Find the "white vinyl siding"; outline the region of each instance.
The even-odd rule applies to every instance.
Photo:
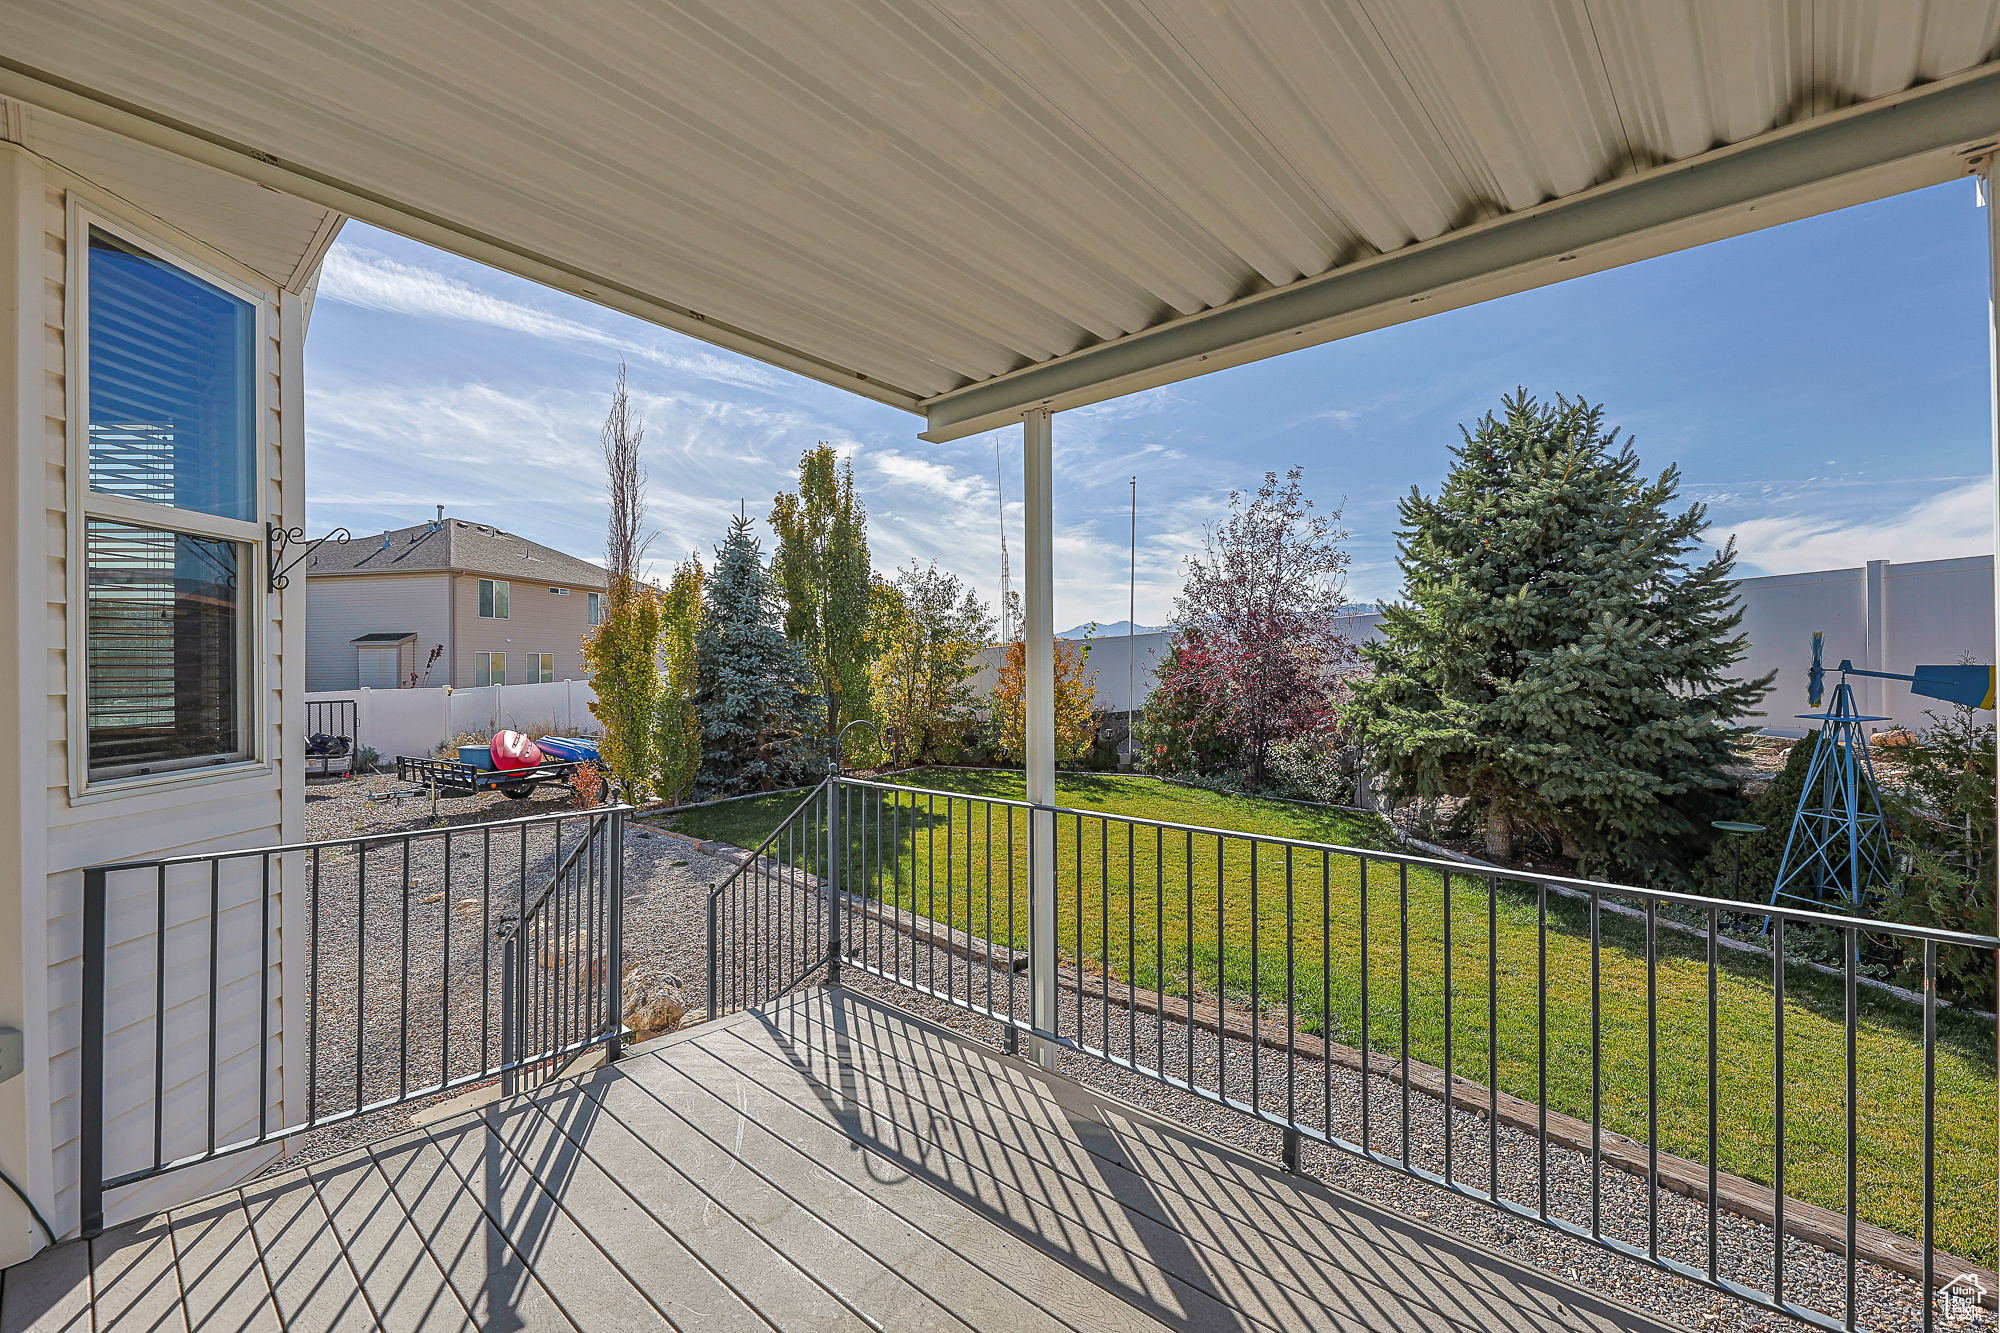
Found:
[[[265,286],[256,275],[63,171],[0,142],[0,194],[12,221],[36,222],[26,234],[0,223],[7,272],[0,275],[0,306],[38,317],[42,361],[25,381],[0,367],[0,398],[36,405],[42,435],[22,438],[47,486],[23,493],[9,529],[44,534],[37,565],[26,574],[46,640],[33,644],[34,674],[10,670],[9,683],[46,703],[37,726],[16,737],[22,753],[37,757],[46,792],[32,830],[6,829],[24,873],[29,939],[26,946],[24,1111],[0,1116],[0,1150],[60,1233],[77,1227],[81,1068],[82,867],[106,862],[274,844],[301,835],[303,802],[282,791],[281,771],[289,756],[286,703],[304,684],[304,580],[282,594],[265,592],[264,524],[296,526],[305,520],[291,445],[299,428],[287,408],[298,401],[298,298]],[[148,251],[225,276],[258,303],[252,436],[260,480],[252,519],[220,535],[238,545],[239,622],[250,646],[243,663],[242,747],[263,762],[129,779],[78,791],[84,773],[83,514],[94,510],[139,527],[202,530],[212,521],[127,496],[92,494],[84,487],[87,411],[78,304],[83,229],[92,217],[112,219]],[[256,1004],[231,1006],[216,1032],[216,1052],[224,1077],[216,1134],[226,1142],[255,1129],[256,1071],[265,1068],[273,1123],[280,1123],[286,1091],[283,1010],[276,985],[261,1059]],[[107,1067],[107,1170],[129,1170],[152,1151],[153,1073],[149,1058]],[[187,1170],[109,1198],[111,1225],[223,1187],[259,1170],[272,1153],[258,1150]],[[112,893],[110,967],[134,987],[149,988],[155,950],[150,888]],[[164,1126],[168,1152],[182,1151],[201,1126],[206,1040],[170,1047]],[[224,884],[219,981],[228,994],[256,993],[261,912],[238,904],[234,885]],[[169,936],[169,994],[207,990],[206,935],[183,950],[184,931]],[[150,1019],[113,1002],[107,1049],[151,1051]],[[289,903],[273,901],[268,940],[274,965],[285,955]],[[0,1246],[0,1263],[25,1257],[9,1239]],[[30,274],[35,286],[16,292],[12,279]]]
[[[427,680],[420,679],[420,684],[435,687],[458,683],[450,679],[451,632],[451,580],[447,574],[417,575],[348,575],[304,578],[294,575],[294,586],[305,584],[307,689],[318,692],[352,690],[359,685],[355,639],[369,633],[414,632],[419,636],[412,652],[413,669],[422,677],[434,649],[443,649]]]

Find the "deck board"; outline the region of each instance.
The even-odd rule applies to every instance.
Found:
[[[1135,1172],[1108,1168],[1073,1135],[996,1112],[974,1099],[951,1096],[948,1083],[899,1079],[893,1067],[872,1078],[862,1072],[872,1122],[914,1128],[914,1137],[932,1145],[928,1165],[948,1187],[987,1201],[1001,1195],[1005,1210],[1017,1199],[1028,1208],[1035,1225],[1066,1224],[1080,1227],[1079,1235],[1052,1237],[1060,1247],[1161,1258],[1152,1267],[1273,1329],[1294,1328],[1305,1320],[1364,1330],[1394,1315],[1400,1328],[1445,1333],[1454,1325],[1392,1272],[1372,1282],[1351,1276],[1355,1270],[1310,1266],[1303,1254],[1256,1227],[1230,1225],[1222,1214],[1169,1195]],[[740,1030],[728,1035],[758,1047],[751,1034]],[[919,1088],[935,1100],[919,1100]]]
[[[556,1302],[487,1215],[476,1197],[467,1192],[428,1136],[410,1136],[404,1140],[377,1146],[372,1156],[454,1292],[481,1330],[554,1329],[579,1326]]]
[[[507,1148],[505,1133],[497,1133],[482,1113],[471,1117],[428,1127],[431,1139],[468,1194],[478,1199],[496,1226],[565,1311],[586,1312],[590,1328],[611,1330],[661,1327],[660,1313],[597,1246],[559,1202]]]
[[[817,990],[646,1044],[615,1064],[120,1228],[92,1242],[58,1246],[7,1272],[0,1286],[0,1330],[83,1330],[94,1328],[346,1331],[352,1329],[945,1329],[978,1333],[1252,1333],[1313,1327],[1352,1333],[1448,1333],[1501,1327],[1544,1333],[1664,1328],[1620,1306],[1316,1183],[852,992]]]
[[[187,1323],[191,1333],[282,1333],[258,1249],[239,1196],[234,1191],[173,1212],[169,1216]]]
[[[261,1254],[281,1320],[289,1333],[340,1333],[376,1328],[376,1320],[359,1288],[352,1269],[332,1230],[310,1181],[299,1175],[244,1187],[241,1192],[244,1209]]]
[[[999,1054],[968,1049],[932,1025],[880,1008],[854,1016],[870,1030],[845,1044],[844,1058],[900,1102],[883,1108],[888,1123],[929,1125],[938,1142],[966,1141],[966,1152],[996,1169],[1018,1172],[1023,1162],[1041,1162],[1085,1187],[1146,1212],[1222,1256],[1253,1257],[1264,1273],[1338,1309],[1350,1302],[1364,1324],[1385,1309],[1396,1311],[1400,1326],[1442,1328],[1449,1321],[1483,1327],[1512,1325],[1529,1316],[1563,1321],[1570,1314],[1591,1328],[1619,1326],[1567,1301],[1573,1293],[1554,1282],[1524,1281],[1509,1265],[1504,1281],[1442,1238],[1377,1212],[1347,1207],[1321,1189],[1303,1189],[1274,1166],[1230,1151],[1213,1151],[1205,1141],[1064,1080],[1047,1080]],[[775,1019],[762,1044],[784,1038],[784,1025],[807,1022],[808,1010],[798,1007]],[[828,1045],[794,1041],[791,1047],[827,1055]],[[755,1029],[736,1026],[730,1036],[753,1041]]]

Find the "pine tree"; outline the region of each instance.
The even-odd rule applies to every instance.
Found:
[[[770,522],[779,539],[771,570],[785,603],[784,631],[811,668],[815,690],[824,702],[822,738],[830,742],[847,722],[870,715],[869,637],[868,632],[871,575],[865,510],[855,497],[852,464],[840,460],[831,446],[823,443],[801,455],[798,492],[777,495]]]
[[[706,586],[695,649],[697,676],[694,709],[702,733],[702,765],[696,786],[697,796],[720,796],[780,788],[800,781],[816,766],[806,736],[808,699],[797,687],[807,668],[781,629],[777,592],[746,517],[733,521]]]
[[[1508,858],[1519,832],[1560,836],[1566,853],[1629,877],[1679,880],[1712,839],[1708,821],[1737,813],[1732,780],[1723,772],[1748,729],[1732,725],[1764,696],[1771,677],[1748,683],[1726,675],[1747,647],[1732,600],[1733,542],[1697,568],[1686,563],[1707,523],[1702,504],[1671,515],[1680,477],[1672,466],[1647,482],[1631,442],[1604,428],[1602,407],[1560,398],[1546,406],[1519,389],[1463,436],[1451,471],[1435,499],[1413,490],[1400,506],[1399,550],[1407,601],[1386,607],[1382,639],[1362,649],[1374,675],[1358,684],[1347,714],[1394,798],[1451,794],[1468,798],[1484,817],[1488,853]]]

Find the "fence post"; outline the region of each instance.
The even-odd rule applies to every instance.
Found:
[[[84,870],[82,969],[82,1079],[80,1093],[80,1235],[93,1238],[103,1231],[104,1085],[104,1042],[106,959],[106,870]],[[154,1021],[164,1022],[164,1014]]]
[[[827,857],[824,879],[827,889],[829,934],[828,938],[827,985],[836,987],[841,984],[841,900],[843,889],[840,879],[840,853],[845,847],[841,818],[840,788],[841,780],[837,760],[826,784],[828,808],[827,831]]]
[[[705,1020],[712,1020],[717,1017],[718,995],[718,930],[717,909],[720,889],[712,884],[707,897],[707,980]]]
[[[609,907],[609,937],[607,966],[608,1002],[611,1010],[610,1034],[606,1049],[607,1062],[620,1059],[623,1033],[622,974],[623,853],[624,815],[622,802],[610,812],[607,831],[609,839],[607,868]]]
[[[518,1056],[517,977],[517,959],[520,922],[503,923],[503,965],[501,1033],[502,1096],[512,1096],[517,1089],[518,1072],[515,1066]]]

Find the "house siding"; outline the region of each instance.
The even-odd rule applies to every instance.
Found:
[[[549,652],[554,654],[554,680],[585,679],[581,644],[587,631],[588,589],[573,585],[567,597],[550,593],[550,583],[533,583],[510,577],[510,616],[506,621],[479,617],[479,574],[456,575],[452,685],[470,687],[477,683],[475,654],[482,652],[508,652],[508,681],[515,684],[528,681],[514,676],[513,653]]]
[[[70,746],[74,682],[69,654],[73,527],[68,470],[72,423],[84,406],[72,400],[68,252],[71,201],[80,202],[265,295],[259,362],[261,447],[266,478],[259,520],[293,526],[303,518],[297,414],[300,349],[284,332],[298,325],[298,301],[222,255],[43,159],[0,142],[0,196],[9,201],[10,225],[0,232],[7,268],[3,306],[32,314],[16,320],[6,385],[25,408],[13,417],[8,462],[14,466],[13,517],[23,536],[16,555],[21,621],[37,630],[6,687],[17,696],[22,756],[41,756],[35,791],[8,810],[22,870],[10,884],[26,934],[0,958],[0,1022],[21,1025],[29,1069],[0,1089],[0,1165],[30,1190],[59,1233],[74,1234],[79,1224],[82,867],[108,861],[282,842],[302,834],[303,799],[283,795],[282,774],[300,761],[302,742],[284,726],[287,700],[303,694],[303,634],[286,655],[286,609],[304,613],[302,593],[265,595],[262,546],[250,548],[241,579],[255,637],[256,765],[228,774],[202,774],[124,790],[73,795]],[[115,1173],[151,1157],[151,906],[113,890],[107,1021],[107,1168]],[[253,1088],[260,1061],[269,1071],[269,1108],[281,1116],[284,1091],[282,996],[283,963],[273,963],[268,1042],[259,1050],[256,1001],[217,1028],[218,1056]],[[271,1153],[248,1153],[157,1181],[107,1200],[111,1222],[201,1194],[255,1171]],[[166,1127],[170,1150],[186,1143],[206,1111],[197,1092],[206,1052],[169,1055]],[[257,983],[260,917],[248,904],[223,914],[222,983]],[[0,1205],[0,1265],[23,1257],[43,1241],[10,1198]],[[226,1142],[257,1123],[255,1095],[225,1102],[216,1132]],[[265,940],[275,961],[285,958],[285,922],[299,918],[299,903],[280,899]],[[189,923],[169,931],[189,955],[205,954],[206,927]],[[198,970],[206,987],[206,961],[180,965]],[[275,873],[282,894],[287,867]]]
[[[416,632],[414,670],[421,676],[433,647],[442,645],[446,650],[425,683],[432,686],[457,683],[451,676],[450,576],[442,574],[417,575],[347,575],[300,580],[306,584],[307,688],[314,692],[358,689],[358,656],[352,640],[368,633]]]

